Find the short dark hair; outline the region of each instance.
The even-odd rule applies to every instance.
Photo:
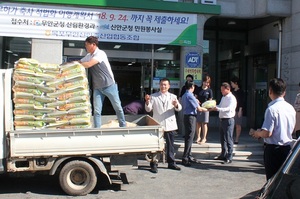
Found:
[[[237,76],[233,76],[235,77],[232,77],[230,81],[240,86],[240,80]]]
[[[188,90],[194,86],[194,82],[192,81],[187,81],[186,80],[185,85],[186,90]]]
[[[231,87],[229,83],[227,82],[223,82],[221,85],[221,87],[225,87],[223,88],[231,90]]]
[[[159,80],[161,81],[159,82],[168,81],[170,85],[170,80],[167,78],[163,78]]]
[[[98,42],[99,42],[97,37],[93,36],[90,36],[86,38],[85,42],[89,43],[90,44],[96,44],[94,45],[98,46]]]
[[[278,96],[280,96],[284,94],[286,90],[286,84],[283,79],[279,78],[274,78],[270,80],[269,84],[269,88],[272,89],[273,93]]]
[[[187,75],[186,76],[186,80],[189,76],[193,81],[194,79],[193,75],[189,74]]]

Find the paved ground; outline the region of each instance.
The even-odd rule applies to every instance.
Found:
[[[129,183],[128,185],[122,185],[122,192],[118,191],[112,193],[104,191],[102,195],[108,198],[115,196],[119,198],[169,198],[179,198],[224,199],[235,199],[240,198],[249,199],[254,197],[258,190],[262,187],[265,182],[265,177],[264,168],[262,162],[262,157],[258,156],[255,161],[243,160],[234,160],[232,164],[226,165],[221,164],[221,161],[216,161],[211,158],[207,159],[201,159],[201,164],[195,164],[189,168],[180,165],[180,157],[178,157],[178,164],[182,169],[180,172],[167,169],[166,170],[167,164],[159,164],[159,174],[153,174],[149,172],[149,163],[141,160],[138,163],[138,167],[128,167],[120,166],[115,168],[125,172],[126,172]],[[248,146],[252,144],[260,146],[261,141],[255,140],[249,136],[247,130],[245,130],[240,137],[239,145],[244,145]],[[208,141],[207,146],[210,147],[219,143],[219,139],[218,128],[210,129],[208,136]],[[176,137],[176,143],[180,143],[184,142],[181,134]]]
[[[122,191],[119,191],[111,193],[106,191],[101,194],[108,198],[116,197],[121,198],[169,198],[183,198],[220,199],[253,198],[257,191],[261,188],[265,181],[264,170],[261,164],[257,163],[241,162],[236,161],[229,165],[224,165],[217,161],[213,161],[203,160],[201,165],[194,165],[189,168],[187,168],[180,165],[182,169],[180,172],[166,169],[166,165],[159,164],[159,174],[153,174],[148,171],[149,167],[147,162],[140,162],[138,168],[134,167],[128,170],[128,168],[120,169],[126,171],[129,184],[122,186]]]
[[[253,198],[257,190],[261,188],[265,181],[264,171],[262,165],[258,163],[244,162],[240,162],[236,161],[229,165],[224,165],[217,161],[207,160],[201,163],[188,168],[181,165],[182,171],[175,171],[166,169],[166,164],[159,163],[159,171],[156,175],[149,172],[149,163],[144,161],[139,161],[138,166],[117,166],[112,168],[126,174],[128,184],[124,184],[120,187],[114,186],[104,189],[99,187],[92,193],[84,197],[78,197],[76,198],[95,199],[109,198],[132,199],[171,198],[176,199],[185,198],[218,199],[234,199],[241,198],[248,199]],[[35,199],[74,198],[70,196],[67,196],[61,191],[56,178],[47,176],[43,177],[39,177],[11,178],[0,177],[0,198],[4,199],[19,198]]]

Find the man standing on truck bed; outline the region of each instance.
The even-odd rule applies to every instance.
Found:
[[[109,62],[106,53],[98,48],[98,38],[93,36],[89,36],[85,41],[85,47],[88,53],[85,57],[80,60],[80,63],[86,68],[88,68],[90,73],[92,77],[93,93],[94,117],[94,128],[101,128],[101,116],[103,104],[104,100],[107,95],[115,111],[118,118],[119,126],[121,127],[125,127],[126,123],[123,110],[119,96],[118,87],[114,79],[114,76]]]
[[[163,126],[164,132],[164,137],[166,140],[166,146],[165,150],[167,158],[168,165],[168,169],[179,170],[181,168],[176,165],[174,151],[174,138],[175,132],[178,128],[176,120],[175,111],[179,111],[183,108],[177,99],[177,96],[168,92],[170,85],[170,80],[166,78],[160,79],[160,91],[155,93],[151,95],[145,95],[145,108],[147,112],[153,111],[153,118],[159,122]],[[157,162],[152,161],[150,164],[151,169],[150,171],[157,174]]]

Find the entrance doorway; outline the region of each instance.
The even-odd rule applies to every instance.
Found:
[[[145,61],[137,62],[116,61],[112,61],[110,62],[111,64],[112,70],[114,74],[115,80],[118,85],[120,99],[123,107],[133,101],[142,99],[144,95],[143,96],[144,90],[144,79],[145,75],[144,68],[147,63]],[[108,115],[115,114],[115,113],[110,102],[107,97],[105,99],[102,114],[104,115]]]
[[[147,93],[145,86],[146,76],[150,74],[150,63],[146,60],[139,60],[139,62],[132,62],[131,59],[125,59],[119,60],[114,58],[110,63],[114,76],[116,82],[118,86],[119,94],[122,106],[124,106],[133,101],[143,99],[145,91]],[[103,115],[107,115],[116,114],[108,98],[105,98],[103,105],[102,112]],[[79,60],[83,57],[70,56],[70,57],[66,56],[65,61],[67,62],[75,60]],[[89,85],[91,94],[91,105],[92,103],[92,91],[91,76],[88,72]]]
[[[255,89],[254,110],[254,124],[255,128],[261,128],[264,118],[264,114],[268,104],[270,100],[268,93],[268,83],[270,79],[276,77],[276,53],[270,53],[272,54],[266,54],[268,55],[254,57],[254,68]]]
[[[160,78],[167,77],[172,81],[174,86],[170,88],[178,93],[179,88],[176,87],[176,82],[179,82],[180,75],[180,46],[166,46],[156,45],[134,44],[124,44],[116,45],[113,43],[101,43],[101,49],[105,51],[109,59],[115,79],[118,85],[120,98],[121,99],[122,107],[133,101],[143,99],[145,94],[146,93],[150,94],[157,89],[157,83]],[[79,47],[84,46],[85,43],[76,41],[74,42],[66,41],[64,44],[64,61],[78,60],[86,55],[85,49]],[[105,98],[102,114],[106,115],[115,114],[111,104],[109,100]],[[121,45],[125,49],[123,50],[119,49]]]

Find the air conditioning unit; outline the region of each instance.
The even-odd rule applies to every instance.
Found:
[[[216,1],[218,0],[201,0],[201,4],[206,4],[215,5],[218,3]]]

